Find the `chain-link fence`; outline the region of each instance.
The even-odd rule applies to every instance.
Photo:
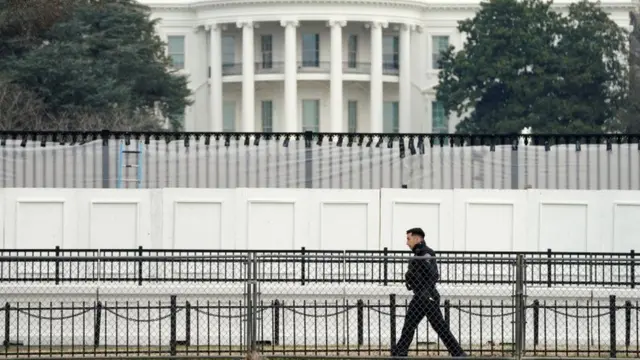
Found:
[[[564,357],[640,357],[640,274],[640,264],[633,254],[539,253],[441,253],[435,258],[416,258],[400,252],[337,252],[307,251],[303,254],[286,251],[233,251],[225,252],[138,250],[57,250],[50,255],[34,250],[5,250],[0,257],[0,321],[0,336],[5,340],[0,357],[139,357],[143,356],[240,358],[254,352],[269,359],[300,358],[388,358],[393,355],[423,357],[466,355],[479,358]],[[435,265],[440,275],[437,287],[430,286],[428,273],[409,272],[420,275],[410,291],[405,284],[409,262]]]
[[[253,187],[270,188],[348,188],[352,189],[407,188],[441,189],[464,188],[495,189],[521,189],[529,187],[544,189],[605,189],[640,190],[640,135],[557,135],[471,136],[447,134],[351,134],[299,133],[133,133],[102,131],[98,132],[0,132],[0,187],[120,188],[160,188],[164,187],[217,188]]]

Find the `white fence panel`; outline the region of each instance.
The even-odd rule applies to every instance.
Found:
[[[8,189],[0,190],[0,229],[3,249],[52,249],[58,246],[69,249],[134,249],[141,245],[146,249],[190,249],[213,250],[220,249],[299,250],[303,247],[314,250],[405,250],[405,230],[417,226],[424,228],[430,246],[437,250],[476,251],[547,251],[598,252],[605,251],[628,252],[638,246],[637,235],[640,230],[640,192],[630,191],[532,190],[430,190],[404,189],[360,190],[328,189],[125,189]]]

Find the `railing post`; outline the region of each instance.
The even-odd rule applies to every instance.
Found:
[[[143,277],[143,260],[142,262],[143,256],[143,246],[139,246],[138,251],[138,255],[139,259],[137,263],[137,271],[138,285],[140,286],[142,285]]]
[[[306,249],[305,247],[301,247],[301,285],[305,285],[306,271],[306,256],[305,258]]]
[[[176,335],[177,329],[177,295],[171,295],[170,300],[170,356],[177,356],[177,333]]]
[[[54,266],[55,266],[55,283],[57,286],[60,282],[60,262],[57,258],[61,257],[60,256],[60,247],[61,246],[57,245],[55,247],[55,256],[56,258]]]
[[[630,264],[630,283],[631,288],[635,288],[636,283],[635,274],[635,269],[636,265],[635,258],[635,250],[632,249],[630,252],[631,263]]]
[[[110,158],[109,153],[109,142],[111,135],[109,130],[101,130],[102,148],[102,188],[109,188],[109,181],[110,177],[109,172],[110,166],[109,162]]]
[[[515,302],[515,322],[514,326],[515,342],[515,351],[514,356],[518,359],[522,358],[524,351],[525,333],[525,318],[524,283],[525,265],[524,255],[518,253],[516,260],[516,278],[514,302]]]
[[[389,314],[390,312],[390,337],[391,347],[395,346],[396,342],[396,294],[390,294],[389,297],[389,301],[390,301],[389,305],[390,309]]]
[[[273,332],[273,344],[277,347],[280,343],[279,339],[280,337],[280,303],[278,299],[276,299],[273,303],[273,326],[272,324]]]
[[[388,284],[388,255],[389,257],[388,248],[384,246],[383,251],[383,285],[387,286]]]
[[[312,165],[313,167],[312,145],[313,133],[310,131],[305,131],[304,135],[305,151],[305,188],[313,188],[313,176]]]
[[[4,332],[5,332],[3,345],[5,346],[5,351],[8,351],[9,346],[11,342],[10,341],[10,306],[9,302],[6,302],[4,308],[5,317]]]
[[[551,260],[552,256],[552,251],[549,247],[547,250],[547,287],[551,287],[552,285],[552,264]]]
[[[358,346],[362,346],[364,342],[363,336],[364,330],[364,304],[363,300],[359,299],[357,302],[357,336]]]
[[[625,348],[629,348],[631,344],[631,319],[632,305],[631,301],[627,300],[625,303]]]
[[[94,326],[94,347],[98,347],[100,343],[100,333],[101,323],[102,303],[99,301],[97,301],[95,309]]]
[[[258,258],[255,252],[252,261],[253,270],[252,273],[253,280],[252,281],[253,290],[252,288],[252,306],[253,310],[252,313],[253,315],[251,325],[251,331],[252,329],[251,338],[251,346],[252,353],[257,352],[258,330],[258,304],[259,300],[258,277]]]
[[[511,189],[519,189],[519,165],[518,146],[519,136],[515,136],[512,140],[511,163]]]
[[[539,344],[539,320],[540,304],[539,300],[535,300],[533,303],[533,336],[534,346],[538,346]]]
[[[256,351],[257,343],[257,322],[256,309],[258,296],[257,291],[257,260],[255,252],[249,252],[247,259],[247,271],[246,294],[246,308],[247,312],[246,317],[247,320],[246,325],[246,338],[247,354],[250,354]]]
[[[616,358],[617,354],[616,343],[617,343],[616,332],[616,314],[617,316],[616,295],[610,295],[609,300],[609,306],[610,328],[610,353],[609,358]]]
[[[186,311],[185,318],[185,333],[186,331],[185,338],[185,344],[186,346],[190,346],[191,342],[190,343],[191,333],[191,306],[190,302],[187,301],[185,311]]]

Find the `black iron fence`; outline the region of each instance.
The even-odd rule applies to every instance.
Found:
[[[243,282],[248,279],[247,262],[249,256],[260,257],[257,263],[260,282],[305,284],[324,283],[341,283],[387,285],[404,284],[407,252],[387,249],[363,251],[315,250],[303,248],[296,250],[174,250],[152,249],[64,249],[57,247],[53,249],[0,249],[0,282],[68,284],[87,282],[128,282],[140,285],[161,282]],[[515,278],[513,263],[520,254],[528,260],[524,282],[533,286],[594,286],[635,288],[640,285],[640,273],[635,250],[625,253],[555,252],[550,249],[540,252],[439,251],[440,284],[495,285],[512,284]]]
[[[133,188],[189,187],[202,188],[266,187],[273,188],[337,188],[370,189],[402,187],[436,189],[467,188],[519,189],[528,187],[546,189],[640,189],[640,135],[517,135],[511,136],[438,134],[286,133],[136,133],[102,131],[98,132],[0,132],[0,187]]]
[[[2,274],[0,337],[4,337],[3,357],[82,357],[111,356],[124,357],[155,356],[183,357],[196,356],[237,358],[254,351],[269,358],[306,358],[335,357],[388,358],[390,347],[398,341],[404,321],[414,315],[407,308],[412,294],[399,282],[410,258],[401,253],[349,252],[310,252],[300,253],[268,251],[214,253],[201,251],[136,250],[129,251],[109,250],[93,253],[73,250],[57,250],[59,257],[30,250],[13,250],[0,256],[3,269],[34,274],[31,278]],[[508,253],[442,253],[437,256],[440,270],[440,309],[445,323],[471,357],[627,357],[640,357],[640,293],[636,288],[640,263],[632,254]],[[425,319],[417,329],[410,352],[413,357],[445,356],[449,354]],[[59,277],[41,277],[59,270]]]

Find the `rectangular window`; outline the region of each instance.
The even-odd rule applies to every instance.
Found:
[[[266,100],[261,102],[261,112],[262,128],[262,132],[273,132],[273,102],[270,100]]]
[[[319,100],[302,100],[302,116],[303,122],[302,127],[302,131],[310,131],[317,132],[319,131],[320,113],[320,104]]]
[[[236,101],[224,101],[223,106],[223,132],[235,132],[236,114]]]
[[[168,54],[172,64],[173,68],[178,69],[185,69],[185,36],[168,36],[167,40]]]
[[[272,35],[261,35],[261,50],[262,60],[261,67],[264,69],[271,69],[273,66],[273,48],[272,39],[273,41]]]
[[[319,52],[320,48],[319,39],[319,33],[311,34],[307,33],[302,35],[302,66],[307,67],[319,67]]]
[[[347,63],[348,68],[352,68],[352,69],[357,67],[357,57],[358,43],[358,39],[357,35],[350,35],[348,39],[348,65]]]
[[[443,106],[441,102],[434,101],[432,104],[432,133],[448,133],[448,120],[445,115],[445,111]]]
[[[348,100],[348,132],[353,133],[357,132],[357,101],[352,100]]]
[[[235,38],[232,36],[222,36],[222,62],[223,68],[232,68],[235,64],[235,55],[236,47]]]
[[[438,62],[441,58],[441,53],[447,50],[449,46],[449,36],[432,36],[432,69],[440,69]]]
[[[385,101],[383,107],[383,129],[384,133],[399,133],[399,103],[396,101]]]
[[[387,35],[383,37],[383,65],[384,69],[393,70],[399,69],[399,37],[394,35]]]

